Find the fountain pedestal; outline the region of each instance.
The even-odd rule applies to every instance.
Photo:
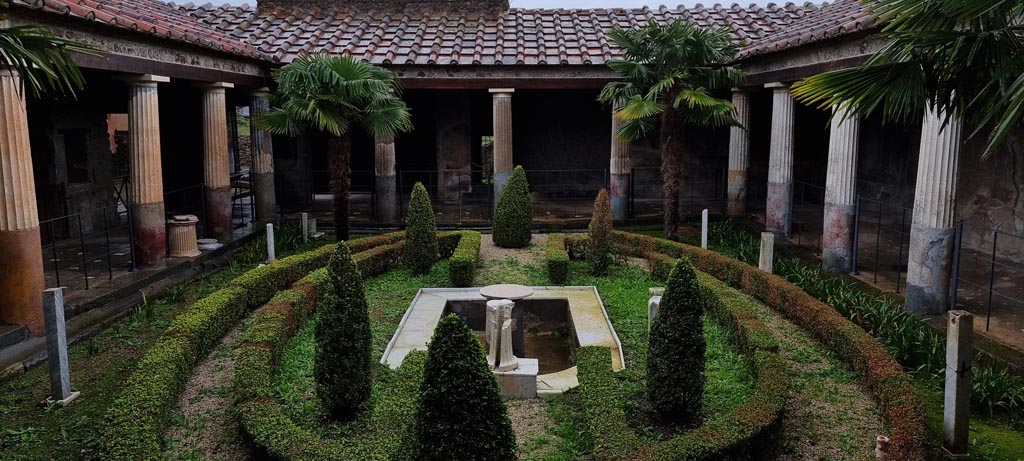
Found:
[[[539,372],[539,361],[535,359],[518,358],[513,354],[512,333],[514,328],[521,328],[523,325],[516,325],[512,315],[515,304],[511,299],[522,299],[532,295],[533,289],[518,285],[493,285],[480,289],[481,295],[489,299],[486,306],[485,337],[488,349],[487,359],[488,365],[493,371],[504,396],[510,399],[520,399],[537,398],[537,384],[536,379]]]

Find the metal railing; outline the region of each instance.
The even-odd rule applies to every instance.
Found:
[[[491,220],[494,200],[490,173],[479,170],[449,170],[398,170],[396,174],[397,188],[399,192],[399,217],[404,221],[411,192],[416,182],[422,183],[427,190],[439,223],[450,225],[461,225],[467,222],[478,222]],[[440,177],[444,177],[444,186],[440,185]]]
[[[204,185],[201,183],[164,192],[165,216],[182,215],[195,215],[199,218],[199,222],[197,226],[197,235],[202,236],[206,236],[205,190]]]
[[[50,261],[44,261],[44,272],[52,271],[53,283],[47,280],[47,287],[66,287],[77,288],[75,282],[80,281],[86,290],[92,288],[90,266],[99,266],[94,274],[102,273],[105,267],[108,280],[112,280],[116,257],[118,266],[132,267],[134,259],[133,249],[130,240],[131,231],[130,208],[124,209],[121,203],[114,204],[41,220],[40,225],[41,234],[46,240],[42,248],[42,254]],[[128,239],[127,249],[120,240]],[[73,274],[80,274],[82,278],[68,277]],[[67,238],[58,238],[62,233]]]
[[[913,209],[868,198],[858,195],[855,204],[853,253],[851,263],[855,275],[863,269],[872,271],[873,284],[879,284],[879,274],[893,273],[895,280],[895,292],[899,294],[902,279],[905,274],[910,251],[904,249],[909,245],[910,235],[910,221],[913,217]],[[891,249],[895,247],[897,251],[894,258]]]
[[[232,199],[232,221],[239,220],[238,224],[233,227],[244,227],[246,220],[246,209],[248,209],[248,215],[250,223],[255,221],[255,208],[252,178],[248,170],[244,170],[231,175]]]
[[[792,209],[790,215],[790,225],[791,233],[797,245],[811,245],[820,250],[822,246],[822,236],[824,213],[825,188],[822,186],[794,179],[791,194]]]
[[[723,167],[710,167],[684,171],[679,197],[681,213],[698,213],[705,208],[719,209],[724,213],[727,206],[728,195],[727,186],[728,169]],[[659,215],[663,214],[662,176],[661,167],[631,167],[630,176],[629,213],[631,217]]]
[[[950,306],[955,309],[960,305],[971,307],[983,307],[986,315],[985,331],[989,331],[993,310],[1019,309],[1024,306],[1024,287],[1019,282],[1024,279],[1024,235],[1002,231],[999,226],[987,228],[960,220],[957,225],[956,230]],[[989,239],[982,239],[980,247],[991,240],[991,245],[984,250],[969,249],[964,247],[963,242],[966,229],[972,227],[975,231],[975,235],[988,235]],[[1007,256],[1014,250],[1007,246],[1015,246],[1018,253],[1022,255],[1015,261]]]

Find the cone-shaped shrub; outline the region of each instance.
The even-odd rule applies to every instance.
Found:
[[[351,419],[364,405],[371,393],[371,334],[368,311],[361,276],[346,244],[342,242],[338,244],[329,261],[328,272],[334,289],[333,296],[325,296],[319,312],[319,318],[315,333],[316,341],[316,352],[314,370],[318,397],[334,419],[344,420]]]
[[[598,276],[606,275],[613,261],[612,252],[612,217],[610,199],[606,190],[602,188],[595,199],[592,219],[589,225],[589,248],[588,261],[590,265],[592,274]]]
[[[705,300],[705,296],[699,287],[694,267],[687,259],[682,258],[671,271],[659,309],[651,327],[649,338],[649,355],[647,365],[647,393],[652,405],[665,421],[685,425],[697,422],[700,416],[705,378],[705,341],[702,322]]]
[[[483,350],[474,333],[453,313],[439,322],[428,348],[428,358],[425,366],[420,401],[415,420],[417,443],[415,459],[419,461],[448,461],[452,460],[507,461],[517,459],[515,438],[498,385],[486,362]]]
[[[525,171],[521,166],[517,166],[512,173],[503,190],[498,200],[493,223],[493,240],[496,245],[507,248],[521,248],[527,246],[531,240],[531,229],[533,212],[531,199]]]
[[[413,188],[410,199],[407,218],[406,240],[403,255],[404,262],[410,268],[413,273],[422,274],[429,271],[438,258],[439,252],[435,218],[428,192],[422,183],[417,182]]]

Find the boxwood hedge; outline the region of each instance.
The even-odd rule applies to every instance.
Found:
[[[569,273],[569,254],[566,249],[566,236],[563,234],[549,234],[546,249],[546,264],[548,276],[551,283],[555,285],[561,285],[567,280]]]
[[[475,277],[478,264],[481,244],[481,236],[479,232],[473,231],[459,231],[451,233],[458,236],[458,242],[454,250],[451,254],[449,262],[449,277],[453,286],[460,287],[466,287],[471,286]]]

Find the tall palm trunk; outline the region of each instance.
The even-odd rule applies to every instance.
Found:
[[[331,186],[333,195],[334,217],[335,235],[337,240],[349,240],[349,205],[351,181],[350,159],[351,155],[351,138],[346,134],[341,136],[330,136],[327,145]]]
[[[675,240],[677,236],[679,217],[679,194],[681,181],[680,162],[683,157],[684,145],[684,131],[685,125],[678,113],[669,107],[661,115],[660,137],[662,154],[664,232],[665,238]],[[669,101],[674,100],[674,95],[667,95]]]

